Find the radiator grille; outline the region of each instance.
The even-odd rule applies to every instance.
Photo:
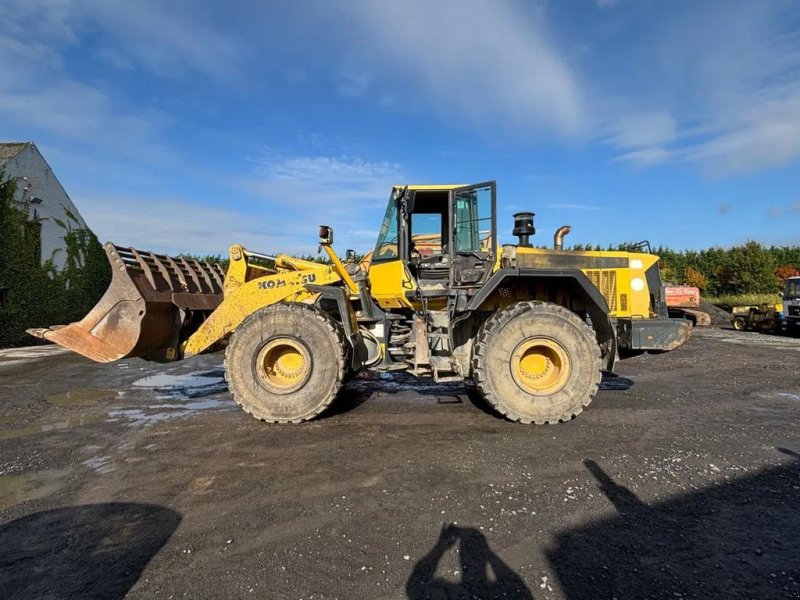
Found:
[[[592,282],[600,291],[606,300],[609,306],[610,312],[617,312],[617,294],[616,271],[612,270],[587,270],[586,274]],[[627,296],[624,303],[627,304]]]

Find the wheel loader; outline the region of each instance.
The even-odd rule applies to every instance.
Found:
[[[686,319],[669,319],[655,254],[647,252],[564,251],[565,225],[556,232],[553,249],[533,247],[534,213],[514,214],[515,244],[498,244],[495,181],[469,185],[394,185],[370,260],[357,263],[351,251],[343,263],[333,250],[333,228],[320,226],[320,248],[326,252],[329,264],[253,252],[237,244],[230,247],[229,265],[224,278],[220,266],[108,244],[104,246],[114,271],[111,285],[94,309],[79,323],[29,331],[96,361],[107,362],[135,356],[158,361],[171,361],[225,348],[226,379],[237,403],[252,416],[268,422],[297,423],[314,418],[330,405],[347,379],[364,370],[385,371],[401,370],[439,382],[471,381],[497,413],[515,422],[543,424],[569,421],[587,407],[598,389],[603,370],[612,371],[620,351],[667,351],[681,346],[692,333]]]

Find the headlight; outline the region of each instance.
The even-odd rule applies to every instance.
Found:
[[[636,277],[631,280],[631,288],[637,292],[641,291],[645,288],[645,284],[644,280],[638,277]]]

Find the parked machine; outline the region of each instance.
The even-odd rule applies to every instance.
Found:
[[[699,288],[692,286],[667,285],[664,289],[666,303],[670,317],[687,319],[695,326],[707,327],[711,325],[711,318],[709,314],[699,309],[701,300]]]
[[[535,232],[533,212],[515,214],[513,232],[518,244],[498,245],[495,181],[473,185],[414,185],[394,186],[369,265],[357,265],[350,252],[344,264],[332,250],[333,228],[320,226],[320,243],[331,264],[260,254],[235,245],[230,248],[230,264],[224,279],[217,266],[105,244],[114,274],[110,288],[94,309],[79,323],[29,331],[32,335],[50,340],[102,363],[133,356],[162,361],[176,360],[224,347],[226,376],[236,401],[254,417],[271,422],[300,422],[313,418],[331,404],[346,379],[361,370],[402,370],[440,382],[472,380],[489,403],[506,418],[525,423],[553,423],[571,419],[588,406],[597,391],[603,369],[612,370],[620,350],[671,350],[685,343],[692,330],[686,319],[669,319],[655,256],[645,252],[575,252],[562,249],[567,226],[556,232],[553,250],[533,248],[529,240]]]
[[[787,278],[783,294],[782,308],[787,332],[793,335],[800,335],[800,276]]]
[[[777,334],[782,332],[784,324],[784,318],[782,310],[782,304],[764,304],[757,306],[737,306],[732,308],[732,325],[734,329],[739,331],[750,330],[765,333]]]

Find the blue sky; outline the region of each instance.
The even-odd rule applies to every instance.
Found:
[[[3,0],[0,4],[0,138],[36,141],[86,220],[101,239],[163,251],[224,253],[234,241],[260,251],[314,252],[318,223],[334,225],[338,250],[371,248],[392,184],[498,181],[499,229],[510,239],[511,214],[521,208],[536,211],[539,243],[548,243],[557,225],[572,224],[571,243],[611,243],[644,239],[682,249],[735,244],[750,239],[776,244],[800,244],[800,4],[796,1],[573,0],[569,1],[308,0],[223,2],[216,0]]]

